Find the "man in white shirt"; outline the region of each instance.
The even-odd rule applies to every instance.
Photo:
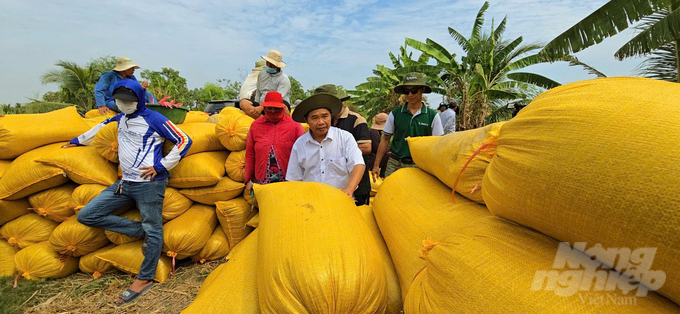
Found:
[[[365,170],[365,165],[361,151],[358,147],[354,138],[351,133],[332,126],[332,117],[340,112],[342,108],[342,103],[337,97],[326,94],[316,94],[301,102],[293,113],[292,117],[295,121],[308,124],[310,131],[297,139],[292,149],[286,176],[287,181],[305,181],[325,183],[340,189],[351,198],[359,183]]]
[[[248,115],[255,119],[260,117],[263,113],[263,107],[259,106],[259,103],[264,101],[265,95],[270,91],[276,91],[281,94],[286,105],[284,109],[285,114],[290,115],[290,92],[291,84],[288,76],[281,71],[286,65],[282,60],[282,54],[275,50],[270,50],[267,56],[261,56],[266,62],[264,70],[260,71],[257,78],[257,82],[254,100],[242,99],[239,105],[242,110]]]
[[[449,134],[455,132],[456,126],[456,114],[455,110],[457,109],[457,105],[455,101],[453,101],[448,104],[448,108],[440,114],[442,123],[443,124],[444,134]]]

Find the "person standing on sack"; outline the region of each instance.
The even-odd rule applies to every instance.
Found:
[[[305,133],[303,127],[289,116],[284,114],[285,107],[281,94],[275,91],[267,92],[265,100],[259,105],[264,108],[264,115],[253,122],[248,133],[247,138],[245,164],[245,178],[247,194],[252,192],[253,183],[264,184],[285,181],[288,166],[292,148],[296,140]]]
[[[389,144],[391,156],[387,163],[385,174],[386,178],[397,170],[406,167],[417,167],[412,159],[406,138],[421,136],[440,136],[444,134],[440,117],[436,111],[424,105],[422,99],[423,93],[430,93],[431,89],[427,84],[427,77],[421,73],[413,72],[405,75],[403,82],[394,88],[395,92],[406,96],[407,103],[392,110],[388,116],[378,150],[376,154],[376,160],[381,160],[386,152]],[[379,164],[374,164],[372,172],[374,182],[380,171]],[[394,137],[390,146],[390,140]]]
[[[105,189],[79,212],[77,220],[84,225],[120,233],[133,237],[146,239],[142,247],[144,259],[135,281],[113,303],[118,306],[132,302],[152,287],[163,244],[162,206],[169,175],[169,170],[176,166],[192,145],[192,140],[164,116],[159,113],[146,108],[143,88],[136,80],[127,79],[119,82],[115,85],[112,97],[121,113],[97,125],[85,133],[70,141],[64,148],[90,144],[99,130],[109,123],[118,121],[118,151],[122,173],[122,179]],[[111,214],[124,207],[136,204],[141,214],[142,222],[134,221]],[[175,144],[172,149],[166,156],[161,155],[164,140],[169,140]]]
[[[282,54],[275,50],[270,50],[267,56],[261,56],[266,62],[265,68],[258,75],[254,99],[251,101],[247,99],[241,99],[239,105],[242,111],[254,119],[259,118],[263,113],[263,108],[258,104],[264,101],[266,94],[271,91],[276,91],[281,94],[285,104],[284,113],[290,116],[290,92],[291,84],[288,76],[281,71],[286,65],[282,60]]]
[[[309,124],[309,131],[296,140],[293,146],[286,176],[287,181],[303,181],[324,183],[339,189],[352,198],[365,170],[365,166],[361,151],[358,147],[354,137],[348,132],[332,126],[332,118],[342,110],[342,102],[337,97],[327,94],[315,94],[301,102],[297,107],[292,116],[294,121]]]
[[[443,126],[444,134],[454,133],[456,129],[456,111],[458,107],[456,102],[453,101],[447,104],[447,109],[442,112],[440,116]]]
[[[369,131],[370,139],[371,137],[371,153],[365,156],[366,163],[368,169],[373,169],[378,148],[381,141],[382,132],[388,117],[388,113],[379,113],[374,117],[374,121]],[[391,154],[388,147],[382,159],[378,162],[381,170],[380,175],[381,179],[385,177],[385,171],[387,163]]]
[[[94,90],[96,105],[100,115],[105,115],[111,110],[117,113],[120,112],[112,98],[114,87],[119,82],[124,79],[131,79],[137,82],[137,78],[133,74],[135,70],[140,68],[130,58],[124,57],[120,57],[117,61],[116,67],[112,70],[103,73],[97,82]],[[149,81],[143,81],[141,85],[144,91],[144,98],[147,103],[155,102],[155,98],[148,92],[146,90],[149,84]]]

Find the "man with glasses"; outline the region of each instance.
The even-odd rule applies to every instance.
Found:
[[[427,86],[427,78],[423,73],[406,73],[403,83],[394,88],[394,92],[406,95],[407,103],[391,111],[385,124],[381,141],[376,154],[376,160],[381,160],[386,151],[392,137],[395,136],[390,146],[391,157],[387,164],[385,173],[386,177],[402,167],[417,167],[412,159],[406,138],[421,136],[440,136],[444,134],[441,120],[436,110],[430,108],[424,105],[422,98],[423,93],[431,93],[431,88]],[[374,181],[380,172],[379,163],[375,163],[372,170]]]

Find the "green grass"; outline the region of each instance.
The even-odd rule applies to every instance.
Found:
[[[13,288],[14,278],[9,276],[0,278],[0,314],[20,313],[22,308],[23,309],[32,304],[31,301],[35,295],[45,286],[45,282],[32,280],[30,281],[22,281],[20,285],[16,288]]]

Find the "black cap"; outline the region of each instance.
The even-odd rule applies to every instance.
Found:
[[[128,101],[137,102],[140,100],[139,99],[136,93],[131,89],[125,86],[120,86],[114,90],[112,95],[112,99],[118,99]]]
[[[443,107],[441,106],[448,107],[448,104],[443,102],[441,103],[440,103],[438,108],[439,108]]]

